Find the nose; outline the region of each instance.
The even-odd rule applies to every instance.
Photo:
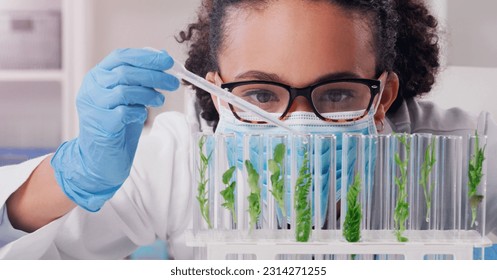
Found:
[[[288,113],[297,112],[313,112],[312,106],[308,99],[303,96],[299,96],[294,99],[288,112]]]

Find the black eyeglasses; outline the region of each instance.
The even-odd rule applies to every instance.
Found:
[[[312,106],[314,113],[321,119],[328,122],[350,122],[358,120],[366,116],[372,105],[376,96],[380,93],[381,80],[354,78],[349,79],[339,79],[324,81],[302,88],[296,88],[276,82],[268,81],[242,81],[222,84],[221,87],[268,112],[276,115],[280,119],[284,119],[288,112],[293,102],[298,96],[302,96],[306,98]],[[267,122],[258,118],[252,114],[230,104],[228,105],[236,118],[243,122],[265,124]],[[339,112],[348,112],[341,116]]]

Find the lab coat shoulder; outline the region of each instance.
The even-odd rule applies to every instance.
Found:
[[[407,105],[411,123],[411,133],[433,133],[439,135],[460,135],[474,132],[477,126],[477,117],[462,109],[457,107],[446,109],[444,109],[431,102],[412,99],[412,100],[407,101]]]

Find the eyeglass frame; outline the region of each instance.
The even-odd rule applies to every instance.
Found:
[[[235,88],[239,86],[254,84],[262,84],[278,86],[287,90],[290,96],[287,107],[279,118],[280,120],[284,120],[290,109],[294,101],[297,97],[302,96],[308,100],[316,116],[325,122],[340,123],[345,123],[359,120],[365,117],[368,113],[376,96],[382,92],[381,83],[381,77],[388,72],[384,71],[377,79],[354,78],[332,79],[318,82],[306,87],[298,88],[277,82],[261,80],[252,80],[224,83],[220,84],[222,88],[231,92]],[[371,96],[369,103],[363,114],[360,116],[348,119],[333,120],[323,117],[317,110],[312,99],[311,94],[316,88],[326,84],[340,83],[343,82],[350,82],[362,84],[369,87]],[[237,119],[243,122],[255,124],[267,124],[267,121],[252,121],[241,118],[236,112],[233,105],[229,103],[230,110]]]

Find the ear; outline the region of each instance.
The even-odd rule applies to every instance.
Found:
[[[205,79],[211,83],[219,86],[223,83],[222,82],[216,72],[208,72],[206,75]],[[219,112],[218,103],[217,97],[211,94],[211,97],[213,101],[215,107],[218,112]]]
[[[398,95],[399,84],[399,80],[398,75],[394,72],[389,72],[387,77],[379,105],[375,115],[375,121],[377,124],[381,122],[385,119],[386,113],[396,99]]]

